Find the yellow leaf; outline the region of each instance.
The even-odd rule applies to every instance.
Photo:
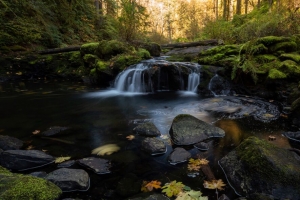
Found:
[[[36,130],[31,133],[35,135],[40,133],[40,130]]]
[[[111,155],[111,154],[120,150],[120,147],[115,144],[106,144],[108,145],[104,145],[97,148],[93,150],[92,149],[92,154],[101,155],[101,156],[106,155]]]
[[[225,188],[221,188],[226,185],[222,180],[223,179],[218,179],[220,180],[205,181],[204,180],[204,184],[203,184],[205,188],[210,189],[217,189],[222,190]]]
[[[128,140],[132,140],[136,137],[134,135],[130,135],[126,137]]]
[[[71,157],[58,157],[55,159],[55,163],[61,163],[65,161],[70,160]]]

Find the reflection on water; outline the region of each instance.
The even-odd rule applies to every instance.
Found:
[[[93,178],[97,182],[90,188],[89,195],[96,195],[98,199],[103,194],[99,194],[99,185],[114,185],[125,173],[135,173],[143,179],[150,178],[162,179],[166,182],[171,179],[180,181],[198,190],[202,179],[194,179],[186,177],[186,167],[184,163],[177,166],[171,166],[167,161],[167,157],[174,147],[168,136],[169,131],[173,118],[179,114],[190,114],[208,123],[213,124],[223,129],[227,133],[224,138],[206,141],[209,145],[209,150],[205,152],[200,151],[190,146],[185,147],[194,157],[198,156],[209,160],[217,178],[224,177],[218,168],[217,161],[238,145],[244,139],[251,135],[267,140],[269,135],[275,136],[277,140],[269,141],[283,148],[290,148],[289,140],[281,136],[282,127],[276,120],[279,111],[274,108],[272,104],[254,100],[256,99],[234,97],[228,98],[222,97],[207,99],[202,99],[196,95],[187,95],[186,93],[166,92],[139,95],[130,93],[122,93],[111,90],[101,91],[97,89],[89,88],[79,83],[23,83],[0,84],[0,110],[1,116],[0,125],[0,131],[2,135],[8,135],[16,137],[26,142],[25,148],[31,145],[40,150],[46,150],[49,154],[57,157],[62,156],[70,156],[75,159],[91,156],[91,151],[97,147],[109,144],[114,144],[120,147],[119,151],[103,157],[113,160],[115,164],[115,173],[103,177],[98,175]],[[132,130],[136,125],[146,121],[152,121],[162,133],[161,139],[166,142],[168,150],[166,154],[152,157],[140,151],[140,143],[143,137],[137,135],[132,141],[125,137],[133,134]],[[67,135],[57,136],[57,140],[50,140],[31,134],[35,130],[45,131],[52,126],[62,126],[71,127],[72,133]],[[84,199],[86,194],[75,194]],[[258,117],[261,113],[265,117]],[[54,169],[42,169],[48,171]],[[212,197],[215,193],[209,193]]]

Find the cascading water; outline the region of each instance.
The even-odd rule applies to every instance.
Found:
[[[189,73],[188,82],[188,86],[187,91],[196,92],[197,90],[197,88],[200,82],[200,77],[199,73],[193,72],[190,75]]]

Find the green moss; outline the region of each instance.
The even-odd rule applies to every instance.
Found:
[[[0,167],[0,173],[1,175],[6,174],[8,175],[13,173],[10,172],[10,171],[5,168],[1,166]]]
[[[284,42],[278,43],[274,45],[271,48],[270,46],[270,51],[272,52],[283,51],[287,53],[288,52],[293,52],[297,50],[297,45],[294,41],[290,41],[288,42]]]
[[[265,179],[275,183],[279,182],[283,184],[292,185],[300,189],[299,177],[300,171],[299,165],[299,161],[295,159],[294,155],[288,150],[277,147],[271,143],[267,141],[259,139],[255,137],[250,137],[245,140],[236,148],[238,156],[244,165],[244,166],[249,172],[250,176],[259,176]]]
[[[288,37],[283,37],[271,36],[267,36],[265,37],[259,38],[256,40],[256,44],[262,44],[268,47],[275,44],[284,42],[288,42],[292,40]]]
[[[279,58],[282,60],[291,60],[295,62],[300,64],[300,55],[297,53],[293,53],[287,54],[289,53],[285,53],[281,54]]]
[[[268,63],[273,62],[278,60],[279,59],[275,56],[270,54],[263,54],[255,56],[255,58],[254,58],[256,62],[263,64],[264,63]]]
[[[281,63],[281,64],[279,68],[279,69],[285,73],[289,74],[290,75],[300,75],[300,66],[295,62],[291,60],[286,60],[282,62]]]
[[[129,50],[124,43],[121,42],[116,40],[102,40],[99,44],[98,48],[97,49],[96,54],[99,58],[108,59],[112,58],[112,57],[129,51]]]
[[[268,78],[273,79],[282,79],[287,77],[288,76],[284,73],[276,69],[271,69],[268,74]]]
[[[239,52],[239,45],[224,45],[220,46],[214,47],[205,51],[201,51],[199,54],[199,57],[206,56],[211,56],[216,54],[220,54],[231,55],[238,54]]]
[[[83,44],[80,49],[80,51],[82,55],[89,54],[95,54],[96,51],[99,45],[99,43],[95,42],[96,43],[91,43]]]
[[[112,59],[111,60],[112,64],[113,62],[113,68],[118,68],[116,69],[122,70],[131,65],[139,63],[139,62],[143,59],[139,57],[134,55],[126,54],[121,54],[117,56]]]
[[[85,54],[83,57],[84,62],[89,63],[95,63],[95,61],[97,58],[98,57],[92,54]]]
[[[5,200],[28,200],[32,199],[47,200],[52,200],[58,199],[62,192],[61,189],[51,182],[44,179],[31,176],[27,175],[18,175],[16,174],[4,175],[1,173],[0,195],[0,199]]]
[[[142,58],[144,59],[148,59],[151,58],[149,51],[147,51],[147,50],[142,48],[138,48],[137,55]]]
[[[100,71],[106,70],[108,68],[108,64],[106,62],[99,60],[96,62],[96,69]]]

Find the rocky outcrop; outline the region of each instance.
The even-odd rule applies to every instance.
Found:
[[[5,135],[0,135],[0,149],[5,150],[16,150],[20,149],[23,145],[23,141],[20,140],[16,138]]]
[[[151,154],[151,155],[162,154],[166,152],[167,150],[166,146],[164,142],[156,138],[145,138],[142,142],[142,150],[143,150]]]
[[[168,160],[170,163],[171,164],[176,164],[180,163],[185,162],[190,158],[191,158],[191,153],[184,149],[185,148],[178,147],[174,149],[171,153],[168,158]]]
[[[36,150],[6,150],[8,151],[3,151],[0,155],[0,164],[4,167],[13,170],[21,171],[35,168],[44,166],[48,164],[53,163],[55,159],[53,156],[47,154],[42,151]]]
[[[177,116],[176,116],[173,121],[169,132],[172,140],[174,144],[181,145],[189,145],[194,144],[213,137],[223,137],[225,136],[225,132],[221,129],[198,119],[191,115],[185,114],[181,114]]]
[[[154,137],[162,135],[160,133],[160,132],[155,125],[151,122],[148,122],[140,124],[133,129],[133,131],[137,134],[150,137]]]
[[[65,192],[76,191],[86,191],[89,189],[90,185],[90,181],[89,176],[87,172],[81,169],[72,169],[62,168],[57,170],[56,170],[48,174],[45,178],[50,181],[57,185],[61,190]]]
[[[261,140],[255,137],[250,137],[245,140],[234,150],[220,160],[219,163],[225,173],[230,184],[238,195],[249,196],[255,193],[263,193],[267,195],[272,195],[276,199],[283,199],[298,200],[300,195],[300,159],[298,155],[288,150],[279,148],[265,140]]]
[[[110,169],[111,165],[109,161],[105,159],[93,157],[87,157],[89,158],[84,158],[77,161],[79,164],[90,169],[96,173],[99,174],[105,174],[110,173],[109,167]]]
[[[59,198],[62,193],[61,189],[51,182],[44,179],[35,177],[30,175],[25,175],[12,173],[5,169],[0,166],[0,177],[1,181],[0,192],[0,199],[6,200],[19,199],[28,199],[51,200],[55,200]]]

